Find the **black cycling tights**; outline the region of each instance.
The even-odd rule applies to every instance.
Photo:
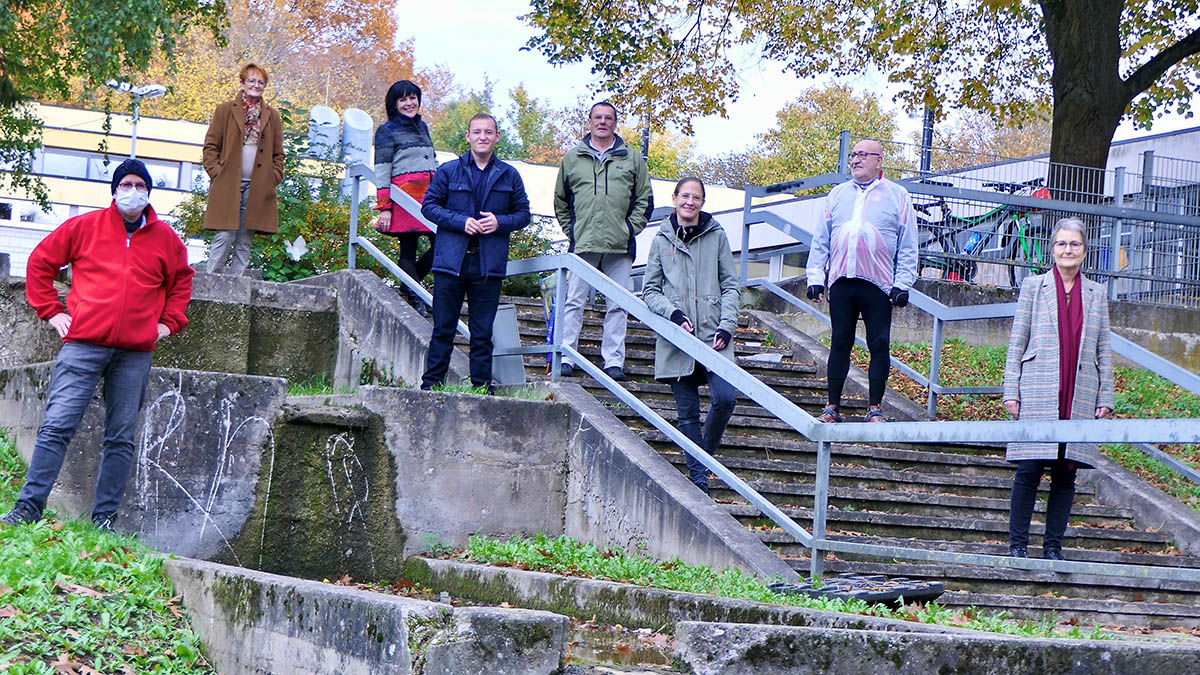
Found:
[[[887,294],[872,282],[856,278],[840,278],[828,290],[829,311],[831,322],[831,344],[828,365],[828,394],[830,404],[839,405],[849,366],[850,355],[854,340],[856,325],[860,314],[865,325],[870,360],[869,371],[869,405],[881,405],[890,369],[889,343],[892,307]]]

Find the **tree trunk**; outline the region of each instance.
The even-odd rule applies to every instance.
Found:
[[[1112,137],[1131,99],[1119,70],[1121,50],[1118,30],[1123,4],[1120,0],[1042,0],[1046,37],[1053,62],[1053,110],[1050,159],[1053,164],[1048,183],[1056,198],[1074,201],[1094,201],[1104,190],[1104,173]]]

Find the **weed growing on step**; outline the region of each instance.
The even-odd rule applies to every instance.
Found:
[[[310,377],[298,382],[289,381],[288,396],[313,396],[343,394],[353,394],[355,389],[348,387],[335,387],[329,382],[327,373],[321,373]]]
[[[484,396],[491,395],[497,397],[536,401],[542,401],[551,399],[551,393],[546,389],[533,385],[499,387],[490,395],[488,387],[473,385],[465,381],[456,383],[448,383],[433,386],[432,391],[444,393],[470,394]]]
[[[0,529],[0,670],[12,673],[87,672],[122,673],[214,673],[203,657],[198,638],[190,631],[161,567],[162,556],[149,550],[134,537],[101,532],[87,521],[55,519],[49,511],[48,518],[34,524]],[[6,435],[0,433],[0,505],[12,505],[26,469]]]
[[[520,537],[506,541],[479,536],[471,536],[467,549],[458,557],[463,560],[573,576],[607,580],[649,587],[775,604],[948,626],[1029,637],[1062,637],[1104,639],[1109,637],[1097,627],[1089,634],[1082,634],[1077,626],[1068,632],[1058,629],[1053,619],[1040,621],[1021,621],[1008,618],[1005,614],[987,615],[973,607],[955,611],[937,603],[903,605],[896,609],[881,605],[870,605],[858,599],[814,598],[798,595],[781,595],[770,590],[758,579],[732,568],[718,573],[706,566],[691,565],[676,559],[664,563],[641,554],[632,555],[620,549],[605,549],[564,536],[552,539],[539,532],[531,537]]]
[[[790,341],[778,337],[773,332],[767,331],[761,345],[767,348],[788,349],[792,349],[792,345]]]

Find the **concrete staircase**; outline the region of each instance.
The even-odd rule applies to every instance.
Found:
[[[1007,554],[1008,503],[1013,469],[1003,458],[1003,445],[833,444],[828,528],[830,539],[977,553]],[[973,606],[1024,618],[1149,627],[1200,627],[1200,584],[895,561],[831,555],[827,557],[827,575],[850,571],[943,581],[949,591],[939,601],[954,607]],[[811,526],[815,446],[747,399],[740,399],[716,458],[800,523]],[[1066,557],[1072,560],[1200,568],[1200,557],[1182,556],[1172,547],[1171,534],[1137,527],[1131,510],[1095,503],[1095,487],[1080,481],[1066,540]],[[825,381],[817,376],[818,364],[796,360],[790,347],[776,344],[776,338],[742,318],[735,341],[738,364],[814,415],[825,401]],[[626,387],[671,422],[677,417],[668,385],[653,382],[654,334],[634,320],[627,335]],[[718,480],[711,480],[712,497],[806,577],[809,553]],[[576,380],[680,470],[685,467],[682,451],[589,377]],[[544,343],[545,324],[539,300],[505,298],[517,306],[522,343]],[[598,364],[602,313],[591,309],[585,313],[580,352]],[[545,359],[541,355],[526,358],[527,379],[546,379]],[[842,406],[848,420],[862,419],[867,401],[848,397]],[[1036,545],[1043,531],[1044,498],[1038,502],[1031,534]],[[1033,546],[1030,555],[1041,555],[1040,547]]]

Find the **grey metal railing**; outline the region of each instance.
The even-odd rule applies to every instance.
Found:
[[[800,434],[817,443],[812,533],[807,531],[650,408],[572,348],[561,343],[561,313],[556,313],[554,343],[509,350],[496,355],[552,353],[551,378],[559,378],[563,354],[696,459],[755,507],[811,551],[810,573],[817,578],[824,574],[824,552],[858,553],[892,558],[1027,569],[1200,582],[1200,569],[1025,559],[827,540],[825,526],[828,503],[831,442],[1009,442],[1054,440],[1060,442],[1200,442],[1200,420],[1136,420],[1096,421],[897,423],[885,425],[856,424],[822,425],[804,410],[666,318],[653,313],[641,300],[574,254],[567,253],[509,262],[508,275],[551,272],[557,274],[556,301],[559,308],[565,300],[565,273],[573,273],[645,325]],[[351,211],[349,257],[352,262],[355,248],[359,246],[378,259],[387,257],[357,235],[357,204]],[[381,264],[411,289],[419,285],[390,261]],[[366,167],[354,167],[348,172],[357,186],[363,178],[373,179]],[[396,202],[416,216],[420,211],[415,201],[396,198]]]

